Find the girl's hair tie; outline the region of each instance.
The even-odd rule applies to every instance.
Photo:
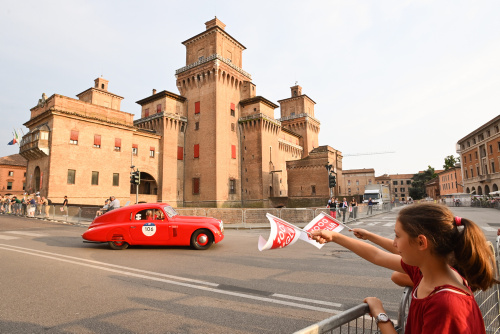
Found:
[[[462,218],[457,216],[454,217],[454,221],[456,225],[457,226],[461,226],[462,224],[461,222]]]

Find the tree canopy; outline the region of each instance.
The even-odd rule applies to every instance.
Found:
[[[451,168],[455,167],[456,164],[460,162],[460,157],[455,158],[453,155],[449,155],[444,159],[444,163],[443,167],[446,171],[447,170]]]
[[[436,170],[429,165],[427,170],[418,173],[413,175],[411,187],[410,186],[409,190],[410,197],[415,200],[423,199],[426,196],[425,183],[431,180],[436,177],[435,171]]]

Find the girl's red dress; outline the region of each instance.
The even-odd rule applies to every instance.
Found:
[[[450,285],[444,285],[435,288],[433,292],[424,298],[416,298],[416,292],[423,276],[419,268],[408,265],[401,261],[402,266],[404,270],[410,277],[413,282],[414,286],[412,293],[412,298],[407,320],[405,334],[419,334],[424,333],[428,334],[461,333],[480,334],[485,332],[485,328],[481,312],[474,298],[473,294],[463,278],[464,286],[464,290],[458,288]]]

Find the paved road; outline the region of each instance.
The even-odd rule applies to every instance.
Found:
[[[402,289],[391,283],[389,271],[369,264],[334,244],[328,244],[320,250],[300,241],[286,249],[260,252],[256,249],[259,234],[267,238],[269,230],[226,230],[225,240],[206,251],[196,251],[186,247],[134,247],[121,251],[112,251],[105,245],[83,243],[80,236],[86,228],[9,216],[0,216],[0,255],[2,298],[0,305],[0,333],[290,333],[360,303],[364,297],[371,295],[381,297],[390,314],[395,315]],[[492,242],[500,225],[500,211],[492,209],[455,208],[456,214],[476,220]],[[352,224],[392,238],[396,212],[358,220]]]

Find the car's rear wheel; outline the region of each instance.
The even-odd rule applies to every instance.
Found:
[[[116,250],[121,250],[125,249],[130,245],[126,242],[122,241],[109,241],[108,244],[111,249]]]
[[[191,237],[191,246],[196,249],[200,250],[204,250],[209,248],[212,244],[214,240],[213,237],[212,233],[208,230],[204,229],[199,230],[195,231]]]

